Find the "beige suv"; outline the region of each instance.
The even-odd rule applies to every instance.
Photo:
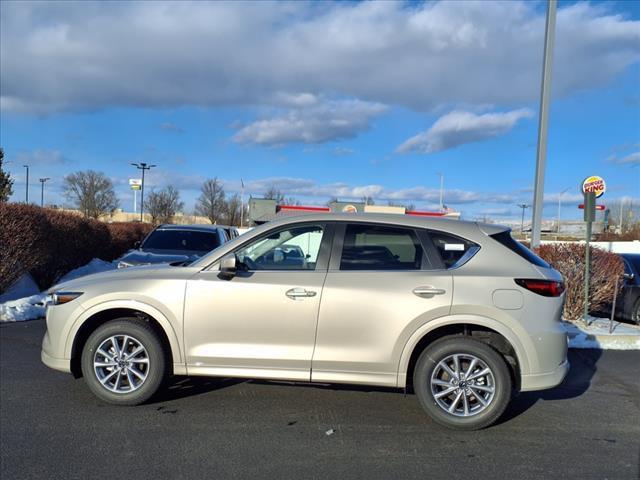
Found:
[[[544,389],[559,385],[568,370],[566,337],[560,325],[564,286],[560,274],[511,238],[508,228],[491,225],[396,215],[319,214],[274,221],[237,238],[189,265],[136,267],[84,277],[52,288],[47,313],[47,331],[43,340],[42,361],[50,367],[84,377],[89,388],[100,398],[114,404],[132,405],[147,401],[171,374],[275,379],[305,382],[364,384],[406,389],[412,387],[426,412],[438,423],[457,429],[478,429],[494,423],[503,412],[514,392]]]

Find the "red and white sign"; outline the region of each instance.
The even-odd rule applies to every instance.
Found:
[[[590,176],[583,181],[582,188],[583,193],[595,192],[597,198],[601,197],[606,191],[606,184],[603,178],[598,176]]]

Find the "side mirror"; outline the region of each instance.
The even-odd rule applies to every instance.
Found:
[[[223,257],[220,261],[220,271],[223,275],[228,276],[234,276],[237,271],[237,261],[235,253],[229,253]]]
[[[630,281],[634,279],[635,277],[636,276],[632,273],[624,273],[623,276],[624,279],[628,281]]]
[[[141,245],[141,241],[136,241],[134,244],[134,249],[139,249]]]

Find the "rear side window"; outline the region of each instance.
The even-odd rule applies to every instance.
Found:
[[[460,267],[465,263],[479,250],[479,246],[472,242],[448,233],[437,231],[429,231],[429,236],[434,245],[436,250],[446,269]]]
[[[340,270],[421,270],[424,254],[422,247],[414,231],[409,229],[370,225],[352,225],[346,227],[340,266]]]
[[[515,253],[529,262],[539,267],[550,268],[550,265],[543,260],[526,247],[519,242],[513,239],[510,233],[510,230],[506,230],[497,234],[491,235],[492,238]]]

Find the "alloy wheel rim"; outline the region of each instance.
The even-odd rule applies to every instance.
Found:
[[[104,340],[95,352],[93,361],[94,371],[97,379],[105,389],[118,394],[130,393],[140,388],[147,378],[149,371],[149,357],[146,349],[140,341],[129,335],[122,334],[112,336]]]
[[[483,360],[473,355],[465,353],[458,353],[447,356],[438,363],[432,373],[430,383],[432,397],[438,406],[448,414],[459,417],[468,417],[476,415],[486,410],[491,404],[495,396],[496,387],[494,374]]]

